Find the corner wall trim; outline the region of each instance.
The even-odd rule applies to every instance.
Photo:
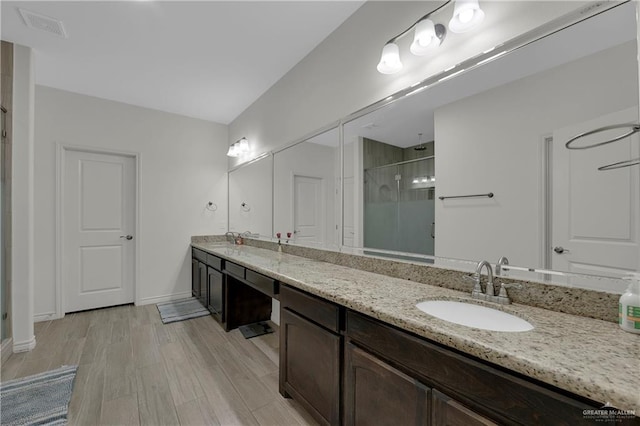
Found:
[[[142,298],[136,302],[136,306],[140,306],[150,304],[154,304],[159,303],[191,297],[192,295],[191,291],[185,291],[187,292],[174,293],[174,294],[144,298]]]
[[[58,319],[60,319],[64,317],[64,315],[60,316],[58,316],[56,312],[48,312],[50,313],[46,313],[38,314],[34,315],[34,323],[36,322],[40,322]]]
[[[32,338],[26,341],[16,342],[13,343],[13,352],[16,353],[23,352],[27,352],[33,350],[36,346],[36,340],[35,336],[32,336]]]
[[[13,352],[12,347],[13,339],[11,338],[7,338],[2,343],[0,349],[0,362],[5,363]]]

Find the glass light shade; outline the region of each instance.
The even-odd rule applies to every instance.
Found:
[[[240,152],[239,151],[239,147],[237,143],[233,143],[229,148],[228,153],[227,151],[227,156],[231,157],[235,157],[239,156]]]
[[[425,19],[416,24],[414,39],[410,47],[410,51],[415,55],[421,56],[427,54],[436,48],[441,44],[441,40],[437,37],[434,23],[429,19]]]
[[[469,31],[478,25],[483,21],[485,15],[483,11],[481,10],[477,0],[456,0],[455,3],[453,16],[449,23],[449,29],[455,33],[461,33]]]
[[[381,59],[377,67],[378,71],[383,74],[392,74],[401,70],[402,66],[399,55],[399,50],[398,46],[394,43],[387,43],[384,47],[382,52]]]
[[[238,141],[239,146],[239,152],[242,153],[246,153],[250,151],[249,144],[248,140],[245,138],[243,138]]]

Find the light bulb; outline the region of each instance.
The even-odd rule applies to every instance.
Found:
[[[456,0],[455,3],[453,16],[449,23],[449,29],[455,33],[461,33],[469,31],[481,23],[484,18],[485,13],[481,10],[477,0]]]
[[[458,18],[460,22],[465,24],[470,22],[473,18],[474,14],[474,10],[472,9],[467,9],[462,11],[458,14]]]
[[[402,69],[402,64],[400,60],[399,53],[399,48],[395,43],[391,42],[385,45],[383,49],[380,62],[377,66],[377,70],[381,73],[386,74],[392,74],[397,72]]]
[[[414,39],[410,47],[410,51],[415,55],[421,56],[428,53],[439,46],[441,42],[441,39],[437,37],[434,23],[429,19],[425,19],[416,24]]]
[[[239,142],[239,150],[241,153],[245,153],[249,152],[249,143],[247,139],[243,137]]]

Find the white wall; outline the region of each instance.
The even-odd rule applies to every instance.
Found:
[[[11,278],[13,352],[30,351],[36,344],[33,325],[34,303],[33,299],[34,291],[34,203],[34,105],[35,71],[34,56],[31,48],[14,44],[13,97],[12,191],[12,280]]]
[[[462,61],[521,33],[532,29],[559,16],[579,8],[586,1],[493,1],[480,2],[487,15],[481,27],[473,32],[461,34],[448,33],[446,39],[435,55],[419,57],[408,54],[412,36],[408,35],[398,42],[404,67],[398,74],[382,75],[376,69],[384,43],[443,2],[368,1],[323,42],[230,124],[230,142],[246,136],[252,143],[255,154],[259,154],[299,139],[326,125]],[[453,9],[451,4],[436,14],[437,22],[447,24]],[[246,160],[231,159],[230,167]]]
[[[435,252],[437,256],[464,259],[497,259],[506,254],[511,264],[542,268],[541,250],[542,224],[541,149],[544,138],[559,128],[637,105],[637,82],[636,45],[634,41],[464,99],[442,107],[435,112],[435,151],[438,195],[450,195],[495,192],[495,198],[452,200],[436,203],[437,234]]]
[[[55,314],[56,299],[55,286],[55,218],[56,144],[134,152],[139,154],[139,228],[136,236],[139,245],[138,304],[153,303],[173,297],[190,294],[190,236],[225,233],[227,225],[226,172],[227,129],[224,125],[40,86],[36,86],[35,105],[36,118],[35,123],[35,229],[37,237],[35,252],[35,319],[46,319]],[[218,205],[217,211],[213,212],[204,208],[209,200]],[[18,215],[22,212],[16,206],[14,213]]]

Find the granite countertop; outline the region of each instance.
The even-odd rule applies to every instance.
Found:
[[[227,259],[290,285],[403,329],[497,365],[596,401],[607,402],[620,409],[640,411],[640,336],[625,332],[615,323],[567,314],[519,304],[495,307],[517,315],[529,321],[536,328],[526,332],[495,332],[466,327],[435,318],[414,307],[419,302],[430,299],[458,299],[477,303],[466,293],[372,273],[306,258],[248,246],[235,246],[224,243],[193,243],[192,246]]]

